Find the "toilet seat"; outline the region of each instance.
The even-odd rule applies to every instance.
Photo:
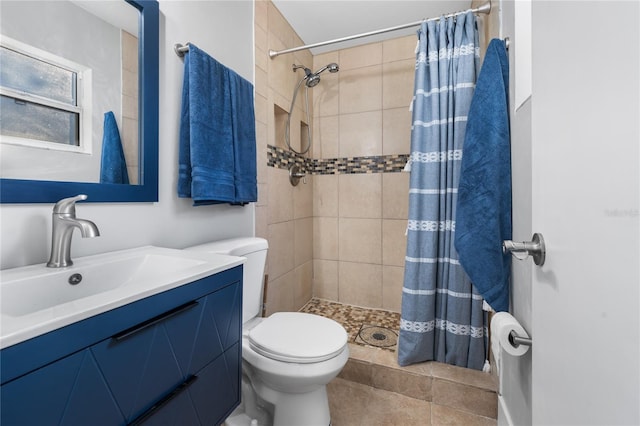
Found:
[[[250,347],[259,354],[274,360],[292,363],[312,363],[321,362],[333,358],[343,351],[347,343],[348,336],[344,328],[338,323],[330,319],[317,315],[295,312],[278,312],[265,319],[249,331],[248,336]]]

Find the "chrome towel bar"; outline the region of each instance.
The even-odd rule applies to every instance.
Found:
[[[179,43],[176,43],[174,46],[174,50],[178,57],[184,57],[185,53],[189,51],[189,42],[187,42],[186,45],[183,45]]]

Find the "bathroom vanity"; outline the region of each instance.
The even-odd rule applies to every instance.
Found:
[[[9,426],[15,424],[45,425],[50,424],[78,425],[171,424],[220,424],[240,402],[242,294],[242,266],[240,261],[233,266],[215,273],[64,326],[6,347],[0,353],[1,383],[1,424]]]

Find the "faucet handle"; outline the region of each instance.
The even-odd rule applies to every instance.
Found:
[[[73,197],[65,198],[59,201],[54,205],[53,210],[53,214],[70,214],[75,216],[75,202],[85,200],[88,198],[86,194],[80,194]]]

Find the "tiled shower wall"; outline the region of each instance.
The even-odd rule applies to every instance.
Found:
[[[269,240],[269,248],[266,272],[268,276],[267,295],[267,314],[279,311],[295,311],[304,305],[312,296],[313,250],[313,225],[312,178],[307,178],[307,183],[292,187],[288,179],[288,170],[267,166],[267,145],[284,148],[284,141],[280,138],[276,140],[276,125],[280,135],[283,131],[282,122],[283,113],[289,109],[295,85],[304,74],[300,71],[294,73],[290,66],[295,63],[313,67],[313,59],[310,52],[304,51],[278,57],[272,60],[268,55],[269,49],[280,50],[304,44],[271,2],[256,0],[255,5],[255,99],[258,176],[258,201],[256,205],[256,235]],[[304,97],[298,96],[297,107],[294,112],[295,121],[299,122],[303,110],[299,107]],[[292,132],[294,146],[299,146],[299,130]]]
[[[256,208],[256,235],[269,239],[267,313],[298,309],[313,296],[355,305],[399,311],[400,307],[408,198],[408,174],[399,172],[409,152],[411,116],[409,110],[413,87],[415,35],[312,56],[307,50],[270,59],[267,51],[287,49],[303,43],[271,2],[256,0],[256,126],[258,138],[258,178],[259,198]],[[295,86],[303,75],[302,71],[292,72],[291,64],[302,64],[315,70],[331,62],[339,63],[340,71],[334,74],[323,72],[321,84],[309,91],[312,112],[313,148],[302,162],[315,165],[305,180],[295,187],[290,185],[286,166],[272,158],[284,156],[283,126]],[[304,89],[298,95],[291,126],[292,145],[298,150],[304,135]]]
[[[399,311],[400,305],[406,239],[405,234],[408,200],[408,174],[399,172],[361,173],[343,173],[314,176],[314,211],[314,296],[360,306]],[[410,36],[314,56],[314,70],[332,61],[340,64],[340,72],[331,76],[338,81],[319,85],[314,97],[314,110],[315,156],[322,159],[368,156],[378,156],[392,164],[399,155],[409,154],[411,117],[409,106],[412,96],[416,37]]]

